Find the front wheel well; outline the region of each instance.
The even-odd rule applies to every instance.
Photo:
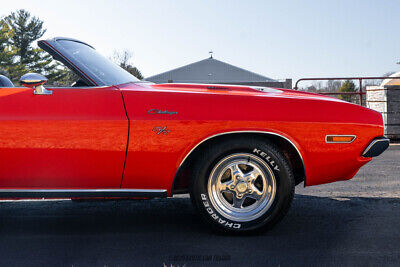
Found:
[[[234,138],[261,138],[269,141],[276,145],[286,157],[292,168],[296,185],[304,181],[306,176],[304,163],[300,154],[294,145],[284,137],[270,133],[260,133],[229,133],[216,136],[206,140],[201,143],[186,157],[176,173],[173,183],[172,190],[173,194],[187,193],[191,178],[194,165],[199,154],[210,146],[218,142],[219,142]]]

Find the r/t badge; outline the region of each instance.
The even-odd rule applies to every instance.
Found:
[[[167,126],[162,127],[160,126],[156,126],[158,127],[154,127],[152,131],[154,132],[158,135],[162,134],[164,135],[169,133],[170,131],[171,130],[167,129]]]

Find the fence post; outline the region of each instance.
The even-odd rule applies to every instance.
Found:
[[[360,77],[359,82],[359,91],[360,105],[363,106],[362,91],[362,80]]]

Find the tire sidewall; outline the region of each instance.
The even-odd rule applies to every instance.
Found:
[[[239,232],[243,232],[271,226],[277,221],[281,210],[287,206],[288,201],[291,202],[291,191],[294,186],[290,168],[281,153],[270,144],[257,142],[235,142],[232,144],[226,144],[224,149],[213,148],[204,156],[195,173],[197,174],[192,185],[192,194],[194,194],[194,201],[196,206],[203,218],[209,222],[219,230]],[[234,153],[246,153],[254,155],[264,161],[271,169],[275,175],[276,183],[276,193],[272,204],[268,210],[260,217],[251,221],[243,222],[234,221],[227,218],[216,209],[211,202],[208,190],[208,182],[210,178],[210,174],[215,165],[223,158]]]

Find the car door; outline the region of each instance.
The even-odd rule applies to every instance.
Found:
[[[120,187],[124,165],[128,134],[128,121],[120,91],[113,87],[93,87],[89,88],[46,88],[54,92],[50,95],[33,95],[33,89],[25,88],[0,88],[0,188],[116,188]]]

